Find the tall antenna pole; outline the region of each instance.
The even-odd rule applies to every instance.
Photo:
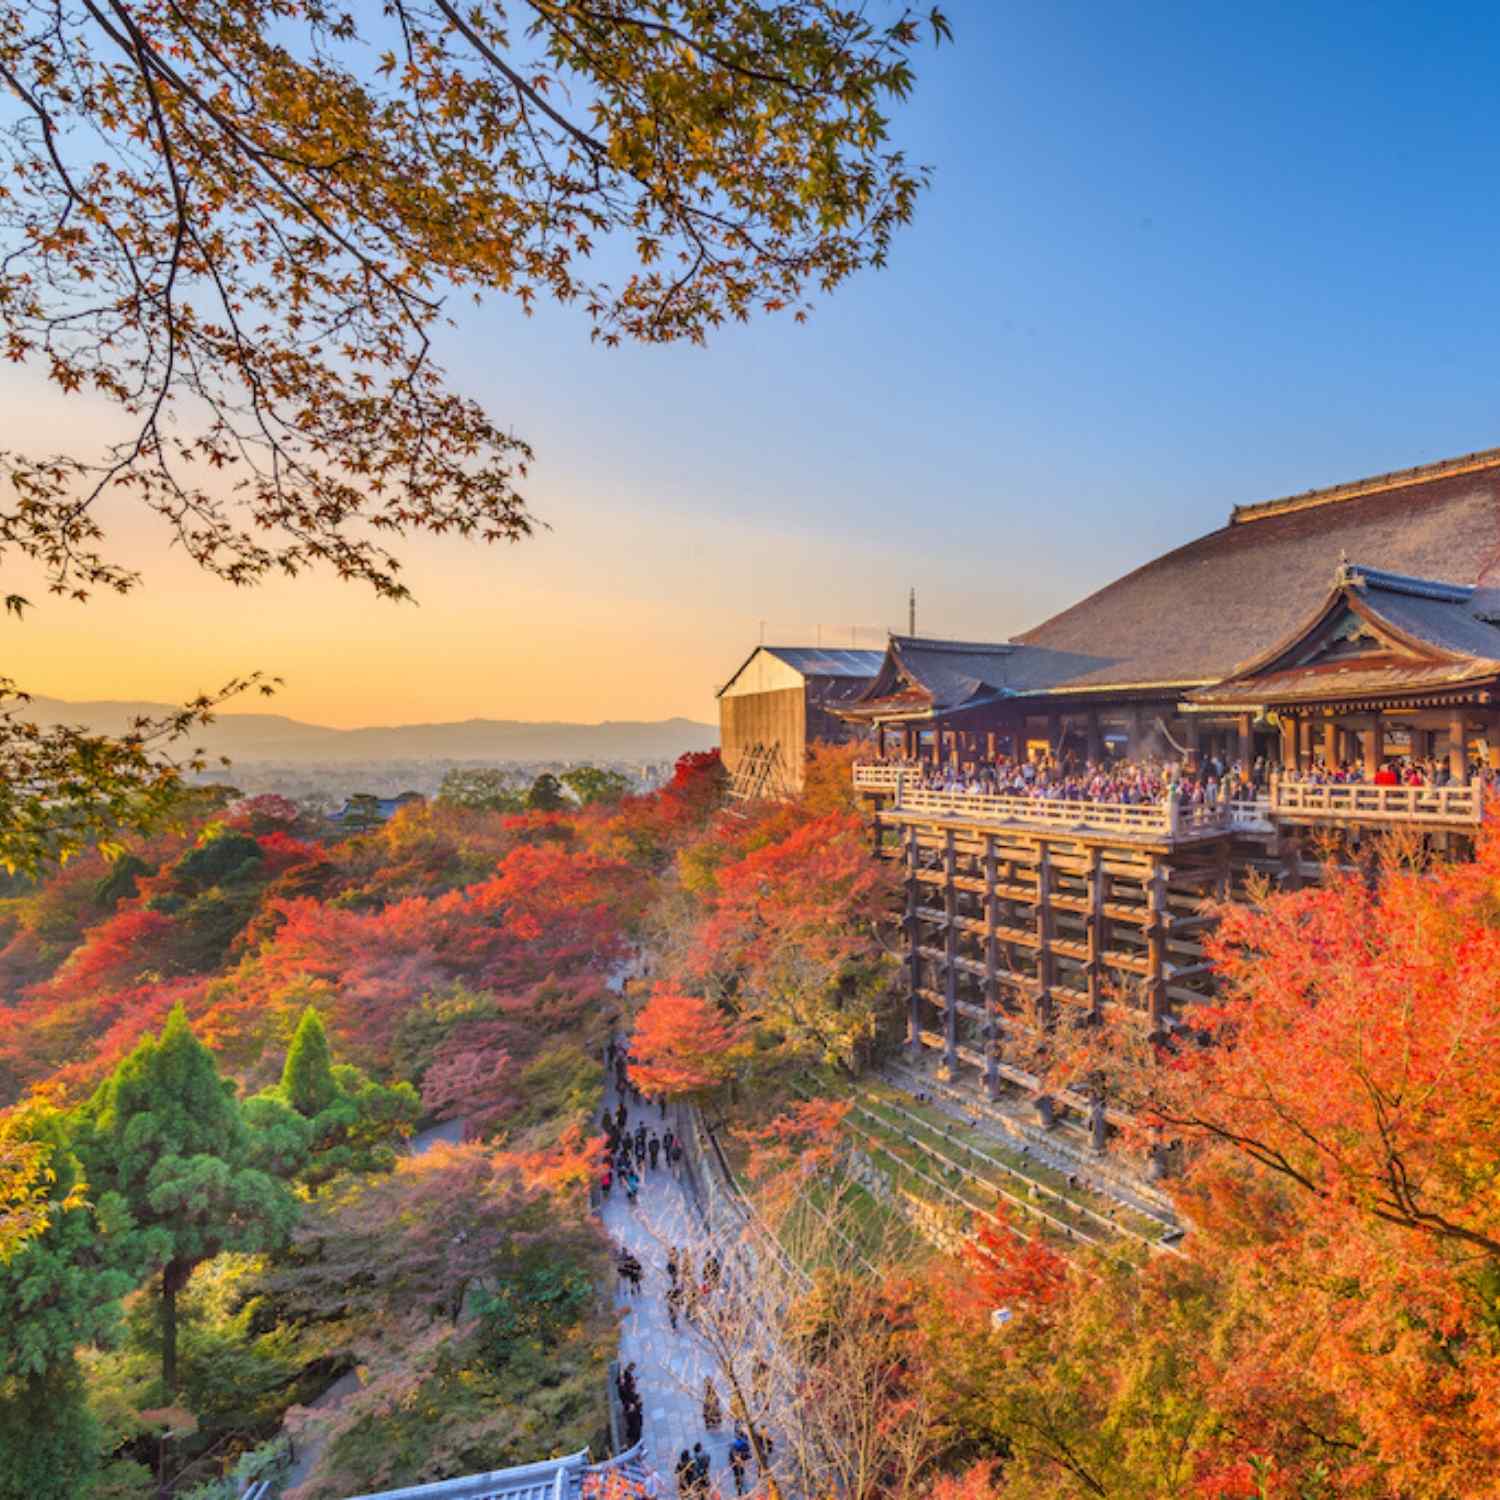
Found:
[[[913,586],[909,592],[909,635],[914,637],[916,633],[916,592]]]

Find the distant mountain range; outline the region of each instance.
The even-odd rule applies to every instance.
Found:
[[[596,724],[473,719],[459,722],[381,726],[344,730],[301,722],[280,714],[223,712],[210,725],[195,732],[187,742],[213,756],[226,756],[235,762],[375,762],[391,760],[526,761],[666,761],[686,752],[713,748],[719,740],[717,727],[678,717],[660,721],[608,721]],[[138,717],[158,717],[172,712],[172,705],[117,701],[79,702],[33,697],[20,716],[45,725],[63,723],[86,726],[97,733],[120,734]]]

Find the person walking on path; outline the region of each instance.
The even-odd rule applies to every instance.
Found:
[[[677,1461],[675,1470],[677,1489],[679,1500],[692,1500],[695,1484],[695,1469],[692,1456],[687,1449],[683,1449]]]
[[[744,1494],[747,1462],[751,1455],[750,1444],[742,1428],[737,1423],[729,1452],[729,1461],[737,1497]]]
[[[660,1141],[656,1135],[652,1134],[649,1138],[647,1147],[650,1167],[653,1171],[657,1168],[660,1149]]]

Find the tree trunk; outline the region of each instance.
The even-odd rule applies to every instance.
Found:
[[[161,1329],[162,1337],[162,1375],[166,1403],[170,1405],[177,1392],[178,1385],[177,1362],[177,1294],[185,1284],[192,1269],[173,1259],[163,1270],[162,1279]]]

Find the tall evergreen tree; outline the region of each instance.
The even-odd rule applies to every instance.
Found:
[[[339,1091],[333,1076],[331,1053],[324,1027],[316,1010],[309,1005],[302,1014],[286,1057],[281,1078],[281,1092],[286,1103],[305,1117],[311,1118],[325,1110],[337,1099]]]
[[[168,1400],[177,1390],[177,1297],[201,1262],[225,1251],[257,1251],[271,1248],[285,1240],[297,1216],[296,1200],[285,1186],[252,1165],[253,1142],[230,1081],[220,1076],[212,1054],[194,1034],[180,1005],[172,1012],[159,1038],[146,1037],[78,1112],[76,1144],[95,1192],[118,1194],[135,1223],[147,1265],[160,1266],[162,1378]]]
[[[390,1171],[396,1163],[395,1145],[409,1134],[421,1112],[420,1096],[410,1084],[380,1085],[355,1067],[333,1064],[331,1049],[319,1013],[309,1005],[302,1014],[287,1055],[279,1084],[246,1101],[245,1118],[256,1137],[256,1163],[279,1176],[296,1176],[314,1188],[345,1171]]]

